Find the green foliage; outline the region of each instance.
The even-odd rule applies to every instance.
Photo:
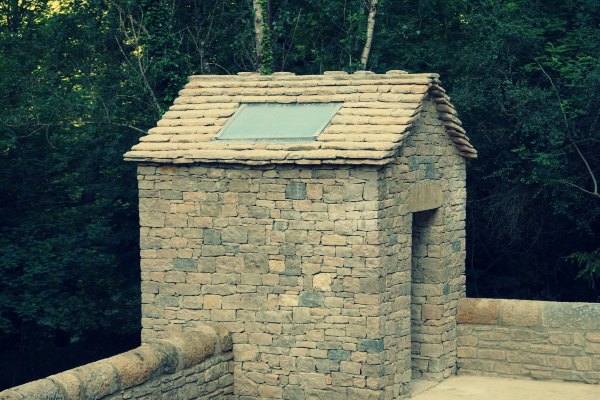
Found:
[[[578,277],[588,280],[591,286],[595,286],[595,283],[600,275],[600,248],[590,252],[578,252],[574,253],[567,257],[570,260],[577,263],[579,265],[580,269]]]
[[[252,1],[116,0],[61,1],[33,0],[0,7],[0,259],[0,334],[4,345],[32,352],[51,341],[92,343],[98,332],[139,335],[139,264],[135,166],[123,162],[121,156],[164,112],[190,74],[230,74],[254,69]],[[600,96],[600,3],[595,0],[427,0],[419,1],[386,1],[379,9],[369,64],[376,73],[392,69],[439,73],[481,158],[469,163],[468,260],[468,291],[470,295],[585,301],[598,299],[600,206],[592,178],[600,179]],[[284,70],[304,75],[328,70],[356,71],[365,37],[368,2],[361,0],[271,0],[262,74]]]
[[[268,21],[268,17],[263,19],[262,28],[265,34],[263,38],[262,47],[262,53],[259,55],[260,63],[259,73],[267,75],[273,73],[273,53],[271,39],[271,28]],[[269,16],[269,0],[259,0],[260,7],[262,8],[262,16]]]

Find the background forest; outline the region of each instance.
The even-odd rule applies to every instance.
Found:
[[[241,71],[288,71],[303,74],[362,69],[361,56],[366,41],[369,10],[376,1],[365,0],[0,0],[0,389],[133,348],[139,340],[139,258],[135,164],[122,162],[122,154],[160,118],[190,74],[231,74]],[[380,73],[392,69],[439,73],[480,156],[468,164],[468,296],[573,301],[599,301],[600,272],[600,81],[600,1],[593,0],[379,0],[372,46],[366,68]],[[257,27],[263,30],[260,56],[255,52]],[[253,8],[258,4],[265,15],[256,27]]]

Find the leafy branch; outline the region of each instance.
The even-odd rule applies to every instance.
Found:
[[[591,195],[600,199],[600,194],[598,190],[598,184],[597,179],[588,161],[579,147],[578,142],[573,139],[569,122],[568,117],[563,105],[563,101],[559,91],[550,75],[546,71],[539,61],[535,58],[533,58],[545,77],[547,78],[557,98],[558,103],[564,123],[570,146],[572,146],[585,166],[588,174],[592,181],[593,189],[591,190],[586,189],[574,183],[561,178],[560,182],[577,189],[587,194]]]

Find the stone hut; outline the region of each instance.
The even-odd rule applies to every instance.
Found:
[[[242,399],[267,398],[304,399],[391,399],[409,396],[411,379],[441,380],[456,372],[456,302],[465,295],[465,158],[477,157],[436,74],[408,74],[400,70],[384,74],[329,72],[305,77],[283,72],[267,76],[245,73],[232,76],[193,76],[161,120],[124,157],[138,163],[139,204],[141,232],[142,340],[146,341],[207,324],[232,331],[234,347],[234,397]]]

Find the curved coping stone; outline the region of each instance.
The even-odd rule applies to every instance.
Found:
[[[588,331],[600,331],[600,303],[580,303],[499,299],[473,298],[464,298],[459,301],[458,307],[457,322],[461,324],[495,325],[506,326],[530,327]]]
[[[122,390],[138,385],[166,374],[171,374],[196,365],[213,355],[223,352],[231,351],[231,336],[225,329],[199,325],[195,330],[171,336],[162,340],[153,340],[127,352],[31,382],[0,392],[0,400],[76,400],[99,399]]]

